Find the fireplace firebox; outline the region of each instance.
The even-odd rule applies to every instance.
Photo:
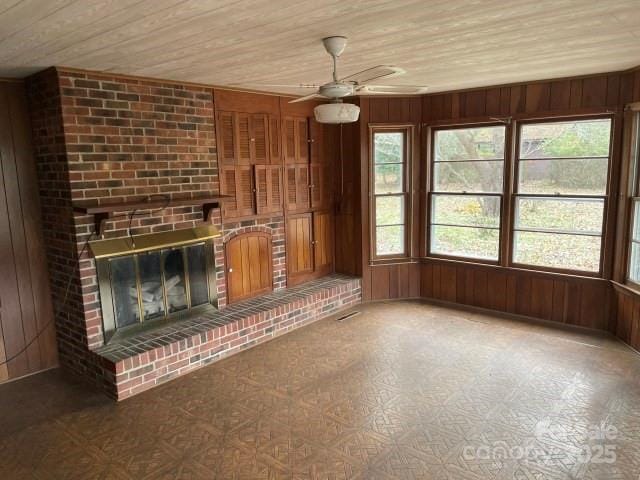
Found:
[[[175,320],[213,307],[216,299],[214,261],[212,239],[220,235],[212,225],[194,228],[115,239],[92,241],[90,246],[96,260],[105,342],[154,325],[162,321]]]

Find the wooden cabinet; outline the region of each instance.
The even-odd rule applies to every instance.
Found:
[[[220,175],[221,193],[231,197],[223,202],[222,213],[225,218],[249,216],[254,214],[254,182],[252,166],[224,166],[220,168]]]
[[[286,165],[285,170],[286,207],[288,212],[304,211],[308,210],[310,205],[309,186],[309,165],[299,164],[297,165]]]
[[[231,303],[271,291],[273,287],[272,258],[272,247],[270,234],[261,232],[249,232],[232,238],[225,244],[228,300]]]
[[[231,198],[223,202],[223,215],[224,219],[243,217],[248,217],[258,214],[274,214],[282,212],[283,198],[283,191],[281,167],[276,165],[242,166],[222,167],[220,171],[221,191],[222,195],[229,195]]]
[[[280,163],[280,145],[278,120],[276,116],[260,113],[249,113],[220,111],[217,115],[216,128],[217,132],[219,165],[240,165],[273,164]]]
[[[311,212],[313,213],[296,214],[288,217],[286,227],[288,285],[291,286],[331,273],[333,269],[333,215],[329,212]]]
[[[284,153],[284,164],[300,164],[309,163],[310,155],[310,148],[309,121],[307,117],[285,116],[282,121],[283,139],[282,141]]]

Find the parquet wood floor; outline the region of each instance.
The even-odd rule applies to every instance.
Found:
[[[535,480],[552,479],[634,479],[640,474],[640,356],[611,337],[408,301],[361,306],[362,314],[340,323],[330,317],[117,404],[52,371],[0,387],[0,479],[111,479],[330,480],[495,479]]]

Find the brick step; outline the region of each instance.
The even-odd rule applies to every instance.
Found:
[[[103,377],[100,382],[107,393],[118,400],[124,399],[220,359],[264,342],[291,330],[332,314],[347,307],[361,302],[361,282],[359,278],[335,274],[308,283],[231,305],[224,309],[185,320],[111,344],[99,348],[93,352],[99,373]]]

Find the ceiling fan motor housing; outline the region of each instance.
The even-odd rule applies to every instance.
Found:
[[[331,82],[320,86],[319,90],[319,94],[328,98],[334,99],[335,98],[341,98],[355,94],[354,93],[354,86],[350,84],[343,83],[337,82]]]

